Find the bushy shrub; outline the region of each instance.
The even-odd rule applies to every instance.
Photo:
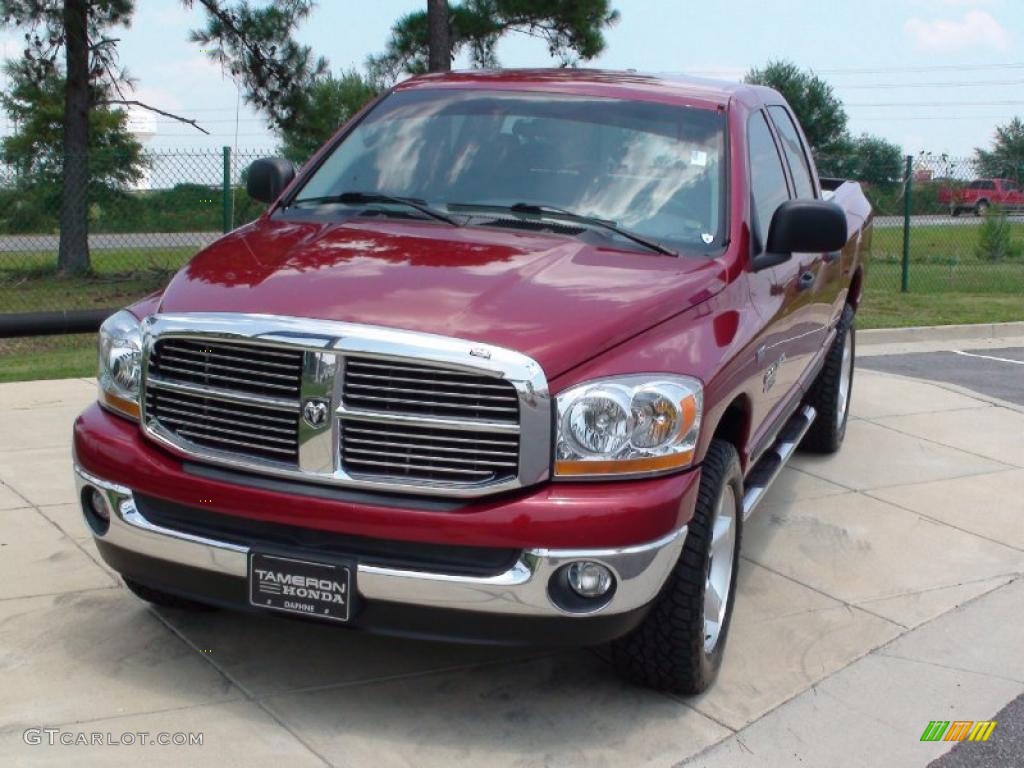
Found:
[[[978,228],[978,238],[975,247],[975,255],[980,261],[999,262],[1011,258],[1019,258],[1024,250],[1024,243],[1013,241],[1012,230],[1005,212],[997,206],[992,206],[986,213],[984,221]]]

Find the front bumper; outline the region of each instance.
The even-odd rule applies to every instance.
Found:
[[[679,557],[687,532],[686,525],[655,541],[636,546],[600,549],[524,549],[511,567],[496,576],[471,576],[358,563],[356,583],[362,608],[353,623],[359,628],[407,634],[491,642],[584,643],[602,642],[631,630],[641,619]],[[157,525],[140,513],[130,488],[94,476],[76,465],[75,476],[80,499],[93,488],[102,492],[109,516],[109,527],[101,533],[92,530],[101,554],[109,565],[130,578],[153,587],[192,598],[236,608],[247,608],[248,557],[253,546],[213,539]],[[617,582],[612,598],[593,610],[565,610],[552,600],[549,589],[560,567],[577,560],[597,561],[610,568]],[[492,623],[494,619],[521,617],[531,621],[511,628],[507,622]],[[468,613],[476,614],[477,625],[466,621]],[[577,631],[564,632],[567,622]]]
[[[553,483],[451,506],[403,497],[381,497],[322,490],[313,484],[284,485],[259,477],[217,472],[181,461],[143,438],[137,425],[92,406],[79,417],[74,428],[75,472],[81,499],[89,486],[101,491],[109,511],[109,529],[94,534],[99,551],[110,566],[130,579],[160,590],[227,607],[252,610],[247,597],[249,552],[277,549],[276,532],[286,528],[299,536],[283,544],[314,559],[328,540],[337,543],[335,553],[355,563],[356,606],[351,625],[358,629],[483,642],[592,644],[624,634],[640,622],[680,555],[699,486],[699,470],[655,479],[612,483]],[[551,599],[551,581],[565,564],[575,560],[599,561],[613,572],[617,586],[605,604],[564,609]],[[498,548],[509,555],[492,567],[474,572],[460,571],[444,551],[432,560],[421,555],[444,549]],[[346,548],[370,542],[397,547],[417,557],[381,561]],[[153,501],[191,511],[191,522],[158,510]]]

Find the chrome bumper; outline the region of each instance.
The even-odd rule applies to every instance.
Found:
[[[630,547],[605,549],[525,549],[512,567],[497,576],[478,577],[390,568],[358,563],[356,583],[359,594],[367,600],[439,608],[530,616],[586,616],[622,613],[640,608],[654,599],[679,557],[688,530],[685,526],[655,541]],[[93,476],[75,465],[75,477],[80,499],[84,488],[90,486],[103,491],[110,513],[109,529],[97,538],[134,553],[246,580],[250,548],[180,532],[150,523],[136,508],[131,489]],[[559,568],[575,560],[597,561],[607,566],[615,575],[617,587],[611,600],[592,612],[569,612],[556,605],[548,595],[548,583]]]

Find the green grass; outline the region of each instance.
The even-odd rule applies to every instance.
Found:
[[[0,382],[79,377],[94,377],[96,372],[96,334],[82,334],[81,335],[16,339],[0,339]]]
[[[170,247],[172,248],[103,250],[93,251],[91,273],[81,276],[63,276],[56,273],[54,253],[48,252],[0,253],[0,312],[23,312],[65,309],[109,308],[123,306],[163,286],[174,272],[196,252],[195,247]]]
[[[908,275],[910,292],[1012,293],[1016,291],[1024,295],[1024,258],[993,262],[979,260],[975,252],[981,226],[922,226],[911,228]],[[884,288],[899,288],[902,269],[903,234],[901,228],[874,229],[869,279],[871,284]],[[1024,242],[1024,224],[1010,224],[1011,238],[1018,242]]]
[[[1019,321],[1024,320],[1024,297],[1019,293],[947,293],[931,294],[913,293],[903,294],[891,291],[873,291],[868,287],[857,315],[857,327],[861,329]]]

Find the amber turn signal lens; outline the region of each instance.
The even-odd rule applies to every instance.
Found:
[[[555,469],[556,475],[573,476],[628,474],[664,471],[687,466],[693,461],[693,451],[654,457],[618,460],[556,460]]]
[[[102,390],[100,392],[100,402],[109,409],[116,412],[121,415],[131,418],[137,421],[140,419],[140,410],[139,405],[135,402]]]

